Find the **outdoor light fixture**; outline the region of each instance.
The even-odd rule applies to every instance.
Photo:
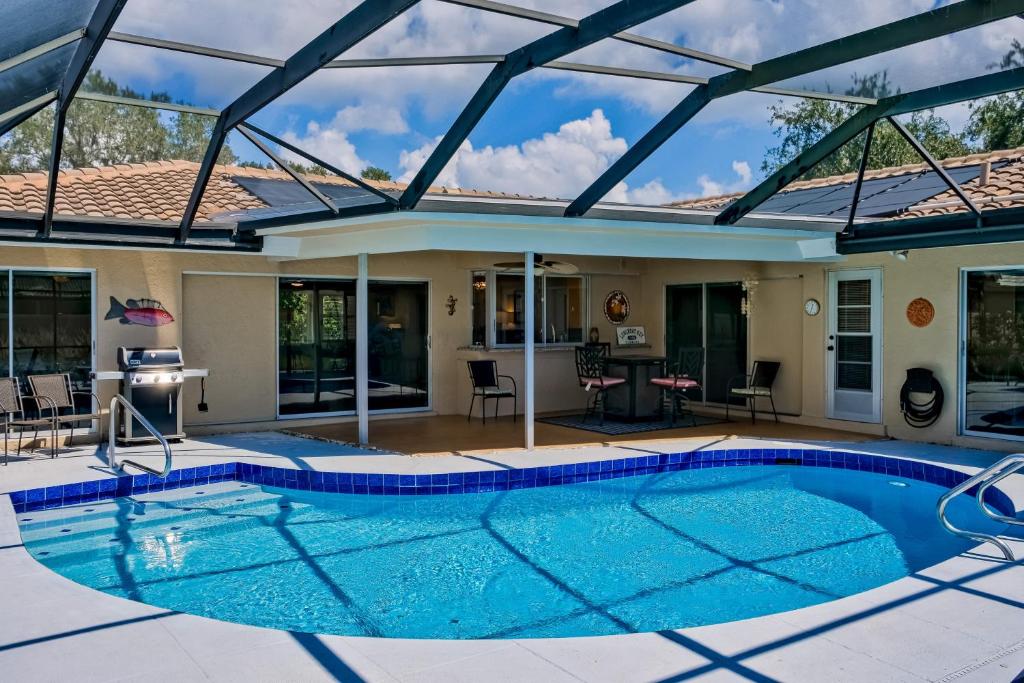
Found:
[[[909,250],[900,250],[896,251],[892,251],[891,255],[898,260],[904,262],[908,260],[909,254]]]

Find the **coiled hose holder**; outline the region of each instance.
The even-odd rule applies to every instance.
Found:
[[[933,425],[940,418],[944,402],[944,392],[941,385],[934,375],[932,371],[925,368],[911,368],[907,371],[907,378],[901,389],[900,396],[900,408],[906,422],[912,427],[920,429]],[[926,401],[915,401],[913,395],[929,395]]]

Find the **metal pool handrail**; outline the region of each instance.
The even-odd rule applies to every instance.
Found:
[[[110,401],[110,421],[108,441],[108,463],[111,469],[124,471],[124,466],[129,465],[153,475],[164,478],[169,474],[172,468],[172,454],[170,446],[166,439],[122,394],[116,394]],[[117,407],[118,403],[142,425],[161,445],[165,456],[164,466],[161,471],[131,460],[124,460],[120,466],[116,463]]]
[[[946,516],[946,509],[950,500],[976,485],[980,486],[976,493],[977,503],[982,512],[994,520],[1011,524],[1024,525],[1024,521],[1000,515],[989,509],[984,502],[984,495],[988,488],[1006,477],[1024,468],[1024,454],[1013,454],[1002,459],[996,463],[976,474],[945,493],[939,499],[937,505],[937,515],[940,522],[949,532],[955,535],[995,545],[1003,553],[1005,560],[1014,561],[1015,557],[1011,548],[1003,541],[996,536],[980,532],[963,530],[950,523]]]

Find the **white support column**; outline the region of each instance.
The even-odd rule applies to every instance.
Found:
[[[534,433],[535,392],[534,387],[535,344],[534,339],[535,327],[534,266],[534,252],[526,252],[524,256],[524,366],[525,401],[524,419],[525,427],[525,445],[528,450],[533,450],[535,444]]]
[[[359,443],[364,445],[368,444],[368,257],[366,253],[359,253],[358,258],[358,264],[356,288],[356,372],[355,376],[356,408],[358,423],[358,437]]]

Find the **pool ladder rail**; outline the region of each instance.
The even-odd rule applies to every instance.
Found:
[[[1024,526],[1024,520],[997,514],[984,501],[985,493],[994,484],[1024,468],[1024,454],[1014,454],[1004,458],[987,468],[981,471],[945,493],[939,499],[937,505],[937,515],[941,524],[952,534],[980,542],[993,544],[1000,550],[1007,561],[1015,561],[1014,553],[1007,543],[996,536],[980,532],[963,530],[950,523],[946,515],[947,506],[952,499],[976,485],[978,486],[975,496],[979,509],[988,517],[998,522],[1011,525]]]
[[[116,471],[124,472],[125,466],[131,466],[145,472],[161,478],[166,478],[172,468],[172,454],[170,446],[166,438],[121,394],[116,394],[110,401],[110,422],[108,440],[108,463],[110,468]],[[132,416],[159,442],[163,449],[165,458],[163,469],[159,470],[134,461],[125,459],[119,465],[116,460],[116,446],[118,403],[128,413]]]

